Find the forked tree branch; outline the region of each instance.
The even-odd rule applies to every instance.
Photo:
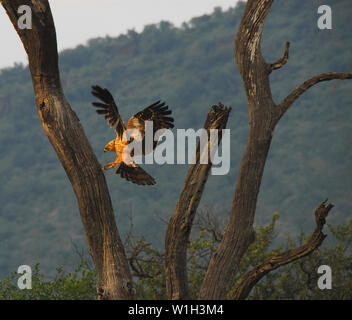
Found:
[[[285,51],[283,57],[282,57],[275,62],[271,64],[270,65],[270,72],[272,72],[272,71],[280,68],[286,64],[288,60],[289,56],[289,52],[290,42],[286,42]]]
[[[191,165],[186,176],[184,187],[177,204],[173,215],[169,221],[166,233],[165,244],[166,285],[167,291],[167,298],[175,300],[182,300],[189,299],[187,268],[187,248],[194,218],[212,165],[210,158],[207,164],[202,164],[200,160],[201,158],[200,142],[198,142],[196,157],[196,163]],[[204,126],[208,133],[208,142],[206,146],[209,154],[209,150],[212,150],[211,146],[210,133],[210,129],[218,129],[220,133],[218,140],[218,145],[222,139],[221,130],[225,129],[231,108],[224,107],[220,102],[218,106],[213,106],[209,111]]]
[[[300,85],[287,96],[278,106],[277,111],[280,119],[294,102],[306,91],[310,88],[318,83],[338,79],[343,80],[348,79],[352,79],[352,74],[348,73],[341,73],[332,72],[328,73],[324,73],[313,77],[304,82]]]
[[[38,112],[44,129],[64,168],[76,195],[88,245],[95,267],[98,278],[97,290],[99,299],[132,299],[134,294],[131,276],[124,250],[116,225],[113,209],[105,177],[81,125],[78,118],[66,100],[61,84],[58,63],[58,57],[55,26],[53,20],[48,0],[4,0],[0,2],[5,9],[24,46],[28,56],[30,70],[35,93]],[[30,7],[32,11],[32,29],[19,29],[18,24],[18,9],[22,4]]]
[[[325,220],[329,212],[333,208],[333,204],[326,204],[327,199],[316,208],[315,212],[316,228],[314,232],[307,242],[301,246],[286,251],[280,254],[274,254],[270,257],[266,259],[251,270],[242,277],[239,284],[234,291],[230,299],[240,300],[245,299],[249,294],[253,287],[268,273],[280,267],[311,254],[314,251],[321,245],[326,236],[322,231],[326,221]]]
[[[275,127],[282,116],[292,103],[305,91],[310,87],[319,82],[334,79],[347,79],[352,75],[334,73],[324,74],[310,79],[295,90],[278,106],[273,102],[269,78],[271,71],[284,65],[287,61],[289,53],[289,43],[286,44],[284,56],[273,64],[267,64],[262,55],[260,43],[265,19],[274,0],[247,0],[242,19],[235,40],[235,57],[245,87],[248,105],[250,130],[237,179],[233,201],[228,223],[225,230],[222,240],[215,253],[211,259],[200,290],[199,299],[225,299],[231,287],[231,282],[238,270],[243,256],[255,238],[255,232],[253,226],[256,207],[261,182]]]

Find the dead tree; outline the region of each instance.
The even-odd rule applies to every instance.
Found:
[[[98,277],[97,291],[99,299],[132,299],[134,295],[131,274],[115,220],[110,197],[104,176],[78,118],[66,100],[62,89],[59,71],[56,32],[48,0],[0,0],[3,5],[27,52],[38,112],[44,129],[63,166],[75,192],[89,248]],[[272,98],[269,81],[269,75],[273,70],[281,68],[288,61],[289,45],[287,44],[284,56],[275,63],[266,63],[261,53],[260,44],[264,21],[274,0],[248,0],[235,41],[235,56],[244,84],[247,96],[250,121],[250,131],[237,180],[230,217],[219,247],[211,260],[199,294],[199,299],[224,299],[229,291],[233,277],[237,271],[242,257],[256,236],[253,227],[256,204],[264,168],[274,129],[279,120],[297,98],[312,86],[320,82],[335,79],[352,79],[352,74],[330,73],[321,74],[306,81],[289,94],[280,104],[275,104]],[[170,299],[189,299],[187,280],[186,250],[193,221],[212,164],[204,165],[198,162],[190,167],[183,190],[173,216],[168,225],[165,244],[166,280],[167,292]],[[320,245],[325,236],[321,232],[327,214],[333,205],[323,202],[316,211],[317,228],[307,246],[298,248],[271,260],[265,261],[245,276],[234,294],[233,298],[245,298],[260,278],[273,269],[308,254]],[[209,111],[205,129],[225,128],[230,110],[220,104]],[[26,4],[32,9],[33,19],[33,28],[21,30],[18,26],[18,7]]]
[[[270,86],[269,77],[271,72],[282,67],[288,60],[289,43],[287,43],[284,56],[275,63],[267,63],[262,56],[260,43],[265,19],[274,0],[248,0],[245,9],[235,41],[235,57],[242,77],[246,92],[250,122],[250,129],[237,180],[229,221],[222,240],[215,255],[211,259],[199,296],[202,299],[221,299],[226,298],[232,278],[237,271],[241,260],[248,247],[256,239],[253,225],[257,199],[265,164],[275,127],[280,119],[298,97],[311,87],[319,82],[337,79],[352,79],[352,74],[342,73],[324,73],[309,79],[300,85],[287,96],[281,103],[277,104],[273,101]],[[330,210],[332,205],[328,205],[326,211]],[[315,248],[319,246],[321,242],[317,241]]]
[[[277,104],[273,101],[270,86],[269,77],[272,71],[280,68],[288,61],[289,53],[289,43],[287,43],[283,57],[273,63],[267,63],[262,56],[260,44],[265,19],[274,0],[248,0],[245,9],[235,40],[235,56],[243,81],[247,98],[250,123],[250,129],[237,180],[230,216],[221,242],[216,252],[211,259],[199,294],[199,299],[225,299],[231,288],[233,278],[238,270],[242,258],[249,246],[255,239],[255,232],[253,226],[257,200],[266,161],[275,127],[280,119],[298,97],[311,87],[319,82],[337,79],[352,79],[352,74],[344,73],[324,73],[307,80],[290,93],[281,103]],[[169,247],[179,247],[179,252],[170,255],[170,259],[166,259],[166,270],[177,270],[173,272],[165,272],[169,299],[184,299],[188,297],[187,280],[187,273],[185,265],[185,251],[176,243],[182,239],[186,242],[185,229],[188,235],[193,223],[187,208],[183,208],[182,213],[177,206],[174,216],[169,221],[169,230],[177,219],[182,225],[172,236],[173,243]],[[323,225],[319,224],[319,228],[315,231],[316,238],[312,238],[304,248],[298,248],[282,255],[281,260],[266,261],[243,279],[233,298],[242,299],[246,297],[255,283],[268,272],[284,264],[309,254],[320,245],[324,238],[321,232]],[[320,206],[326,214],[332,207],[331,203],[326,206],[324,201]],[[181,198],[191,190],[191,186],[185,185]]]
[[[76,195],[88,245],[96,270],[98,278],[97,291],[100,299],[133,299],[133,292],[132,279],[121,240],[116,225],[111,201],[105,177],[85,134],[78,118],[67,101],[62,90],[58,65],[58,54],[55,28],[48,0],[33,1],[27,0],[5,0],[1,1],[27,52],[38,112],[44,129],[64,168]],[[22,5],[29,5],[32,11],[32,29],[19,29],[18,24],[19,15],[18,8]]]

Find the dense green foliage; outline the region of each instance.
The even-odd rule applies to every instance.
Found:
[[[56,269],[56,276],[52,279],[47,279],[40,271],[39,264],[37,264],[32,272],[32,289],[26,289],[20,290],[17,285],[18,275],[17,273],[11,273],[7,278],[0,282],[0,300],[89,300],[96,299],[96,272],[85,265],[87,264],[83,260],[73,272],[67,272],[60,268]]]
[[[209,106],[220,101],[233,108],[229,121],[231,132],[231,170],[227,176],[210,176],[202,201],[202,206],[222,205],[219,211],[227,213],[231,204],[236,176],[248,129],[248,118],[246,101],[242,83],[233,56],[233,41],[244,7],[240,5],[223,13],[219,8],[213,14],[195,18],[178,29],[166,22],[145,27],[142,33],[131,31],[116,38],[99,38],[60,54],[60,64],[63,86],[68,100],[79,117],[100,162],[111,160],[112,155],[103,155],[103,146],[114,137],[114,132],[92,111],[90,85],[98,84],[109,88],[117,99],[121,113],[125,119],[141,108],[159,98],[167,101],[174,113],[176,128],[198,128],[203,125]],[[0,71],[0,272],[1,278],[22,264],[34,265],[38,260],[44,273],[54,275],[56,266],[61,265],[67,268],[75,264],[72,242],[85,247],[84,234],[72,188],[43,131],[36,111],[32,86],[27,66],[19,65]],[[312,210],[327,196],[336,206],[329,217],[329,222],[336,224],[346,223],[352,208],[350,198],[352,186],[351,161],[352,157],[350,121],[352,114],[351,81],[321,83],[302,96],[282,120],[277,128],[265,171],[256,218],[257,226],[267,223],[275,210],[279,211],[282,216],[280,230],[291,234],[312,230]],[[264,58],[272,62],[283,54],[285,41],[291,41],[290,60],[286,66],[272,74],[271,81],[274,99],[279,101],[301,82],[318,73],[332,71],[345,72],[352,68],[350,31],[352,27],[352,8],[348,0],[327,0],[333,11],[333,30],[318,30],[317,25],[317,2],[305,1],[297,5],[296,1],[276,1],[266,21],[262,43]],[[129,214],[133,215],[137,234],[144,234],[158,251],[163,246],[165,226],[158,217],[166,219],[171,215],[183,186],[187,165],[143,166],[158,180],[155,187],[141,187],[123,181],[112,172],[106,173],[119,228],[123,237],[128,230]]]
[[[347,226],[329,227],[334,239],[334,245],[329,248],[320,248],[311,255],[278,269],[267,275],[254,287],[248,299],[334,299],[339,300],[352,298],[352,219]],[[83,260],[74,272],[65,272],[62,268],[58,269],[56,276],[52,279],[43,276],[37,264],[33,271],[32,290],[19,290],[16,284],[17,273],[13,273],[0,283],[0,299],[10,300],[14,299],[75,300],[96,299],[96,290],[95,286],[96,276],[90,264]],[[166,299],[164,264],[162,251],[154,248],[143,239],[139,239],[128,249],[138,253],[133,260],[134,268],[136,295],[137,299],[159,300]],[[240,280],[242,275],[251,269],[273,253],[282,251],[299,245],[308,238],[308,234],[303,233],[294,241],[288,238],[285,244],[272,250],[273,240],[276,236],[275,225],[280,215],[275,214],[269,224],[258,228],[256,240],[250,247],[241,263],[240,270],[233,282],[234,287]],[[196,299],[211,255],[219,242],[209,228],[200,230],[190,243],[188,250],[189,284],[192,297]],[[332,289],[319,290],[317,283],[319,275],[316,270],[322,265],[332,266]]]

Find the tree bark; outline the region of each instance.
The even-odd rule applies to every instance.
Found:
[[[331,204],[326,205],[327,200],[326,200],[320,204],[315,211],[316,227],[315,231],[306,243],[301,246],[286,251],[280,254],[274,254],[245,274],[241,279],[239,284],[236,288],[231,297],[231,299],[238,300],[245,299],[250,293],[253,287],[268,273],[282,266],[309,255],[321,245],[326,236],[322,231],[326,221],[326,218],[329,212],[334,206]]]
[[[248,0],[245,9],[235,41],[235,57],[243,80],[247,98],[250,123],[250,129],[238,176],[229,220],[222,240],[215,254],[211,259],[203,282],[200,290],[199,299],[225,299],[233,282],[234,277],[237,272],[242,258],[249,246],[255,239],[255,233],[253,225],[258,195],[266,161],[275,127],[279,120],[297,98],[310,87],[320,82],[335,79],[350,79],[352,75],[348,74],[329,73],[320,75],[308,80],[287,96],[280,105],[276,105],[272,98],[269,76],[272,71],[280,68],[287,62],[289,55],[289,43],[286,44],[284,56],[274,63],[266,63],[262,55],[260,44],[265,19],[274,0]]]
[[[66,100],[62,89],[58,65],[58,57],[55,26],[53,20],[48,0],[33,1],[25,0],[3,0],[1,3],[5,9],[23,44],[28,56],[31,75],[34,88],[38,112],[44,129],[64,168],[76,195],[89,249],[94,262],[98,278],[98,299],[133,299],[133,289],[131,275],[116,225],[112,204],[104,175],[85,134],[78,118]],[[22,5],[28,5],[32,10],[32,29],[19,29],[18,24],[18,8]]]
[[[177,204],[173,216],[170,218],[167,229],[165,243],[166,286],[167,292],[167,298],[175,300],[181,300],[190,299],[188,287],[187,266],[187,248],[194,218],[212,165],[211,160],[206,164],[200,164],[201,155],[200,144],[198,142],[196,158],[196,163],[190,166],[185,182],[184,187]],[[231,108],[225,108],[220,102],[218,106],[214,106],[209,110],[204,127],[208,133],[208,152],[210,149],[210,129],[216,129],[220,130],[225,129]],[[220,144],[221,138],[221,133],[218,140],[218,144]]]
[[[58,65],[58,58],[55,28],[48,1],[44,0],[2,0],[1,2],[20,37],[28,56],[38,111],[44,129],[63,166],[76,194],[88,244],[98,276],[98,298],[103,299],[132,299],[134,294],[131,275],[123,246],[120,239],[105,178],[81,125],[76,115],[66,100],[62,89]],[[325,73],[309,79],[294,90],[277,106],[272,98],[269,79],[270,73],[287,63],[289,55],[289,43],[287,43],[283,57],[271,64],[265,62],[261,52],[260,44],[264,22],[274,0],[248,0],[235,41],[235,57],[243,80],[247,98],[250,124],[250,129],[238,176],[228,224],[221,242],[210,262],[199,295],[199,299],[225,299],[229,291],[243,255],[255,238],[253,226],[257,200],[265,164],[276,124],[297,98],[312,86],[320,82],[335,79],[352,79],[352,75],[347,73]],[[168,226],[165,243],[166,247],[166,266],[167,294],[170,299],[188,299],[186,253],[192,224],[211,166],[197,163],[191,166],[187,176],[184,189]],[[204,128],[225,128],[230,110],[220,105],[209,113]],[[33,30],[19,29],[17,23],[19,16],[17,10],[20,5],[27,5],[32,8],[33,18]],[[252,281],[242,282],[244,290],[238,287],[239,297],[244,298],[249,292],[251,286],[264,271],[249,277]],[[303,254],[301,250],[288,253],[290,260],[298,258]],[[279,261],[268,261],[277,267],[287,260],[286,256]],[[266,270],[268,265],[266,260],[260,269]]]

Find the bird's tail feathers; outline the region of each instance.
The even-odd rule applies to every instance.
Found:
[[[116,172],[116,174],[120,174],[121,178],[126,179],[126,180],[139,185],[155,185],[156,183],[155,179],[139,166],[136,164],[129,166],[126,163],[122,162]]]

